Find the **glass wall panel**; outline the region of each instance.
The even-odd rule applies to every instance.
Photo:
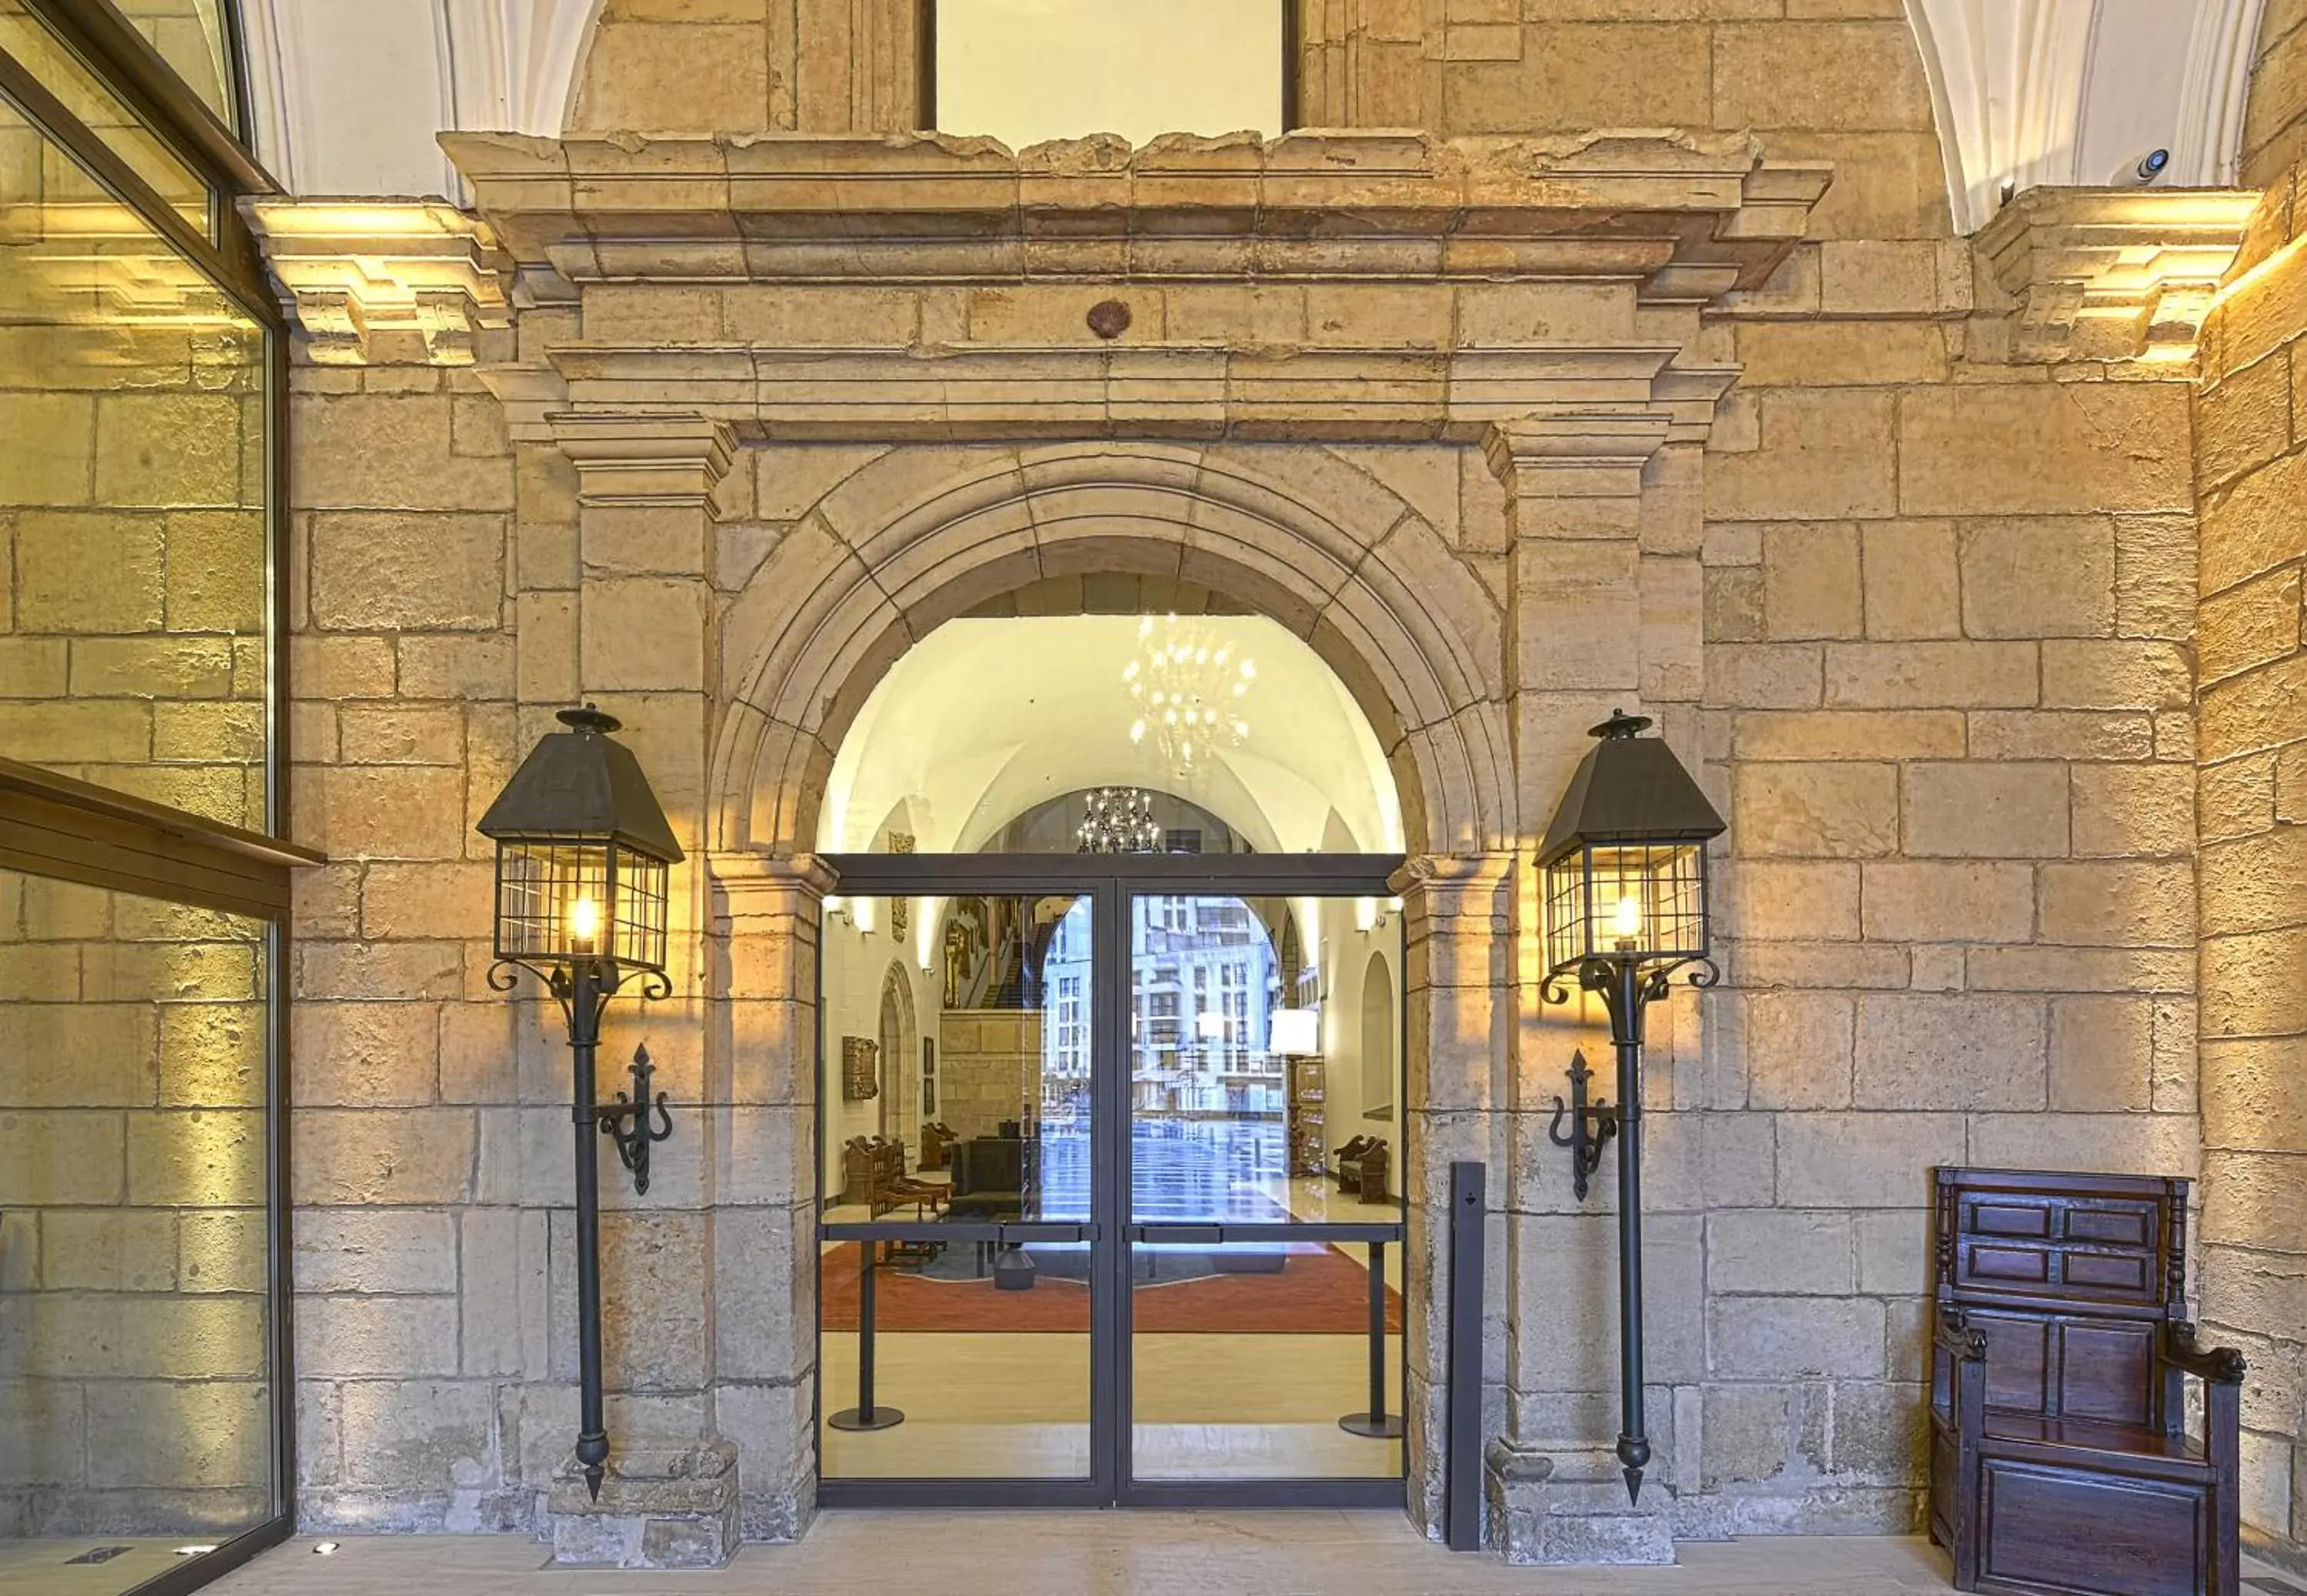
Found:
[[[1054,1224],[1087,1222],[1091,1206],[1092,926],[1089,900],[1073,895],[848,898],[828,899],[823,928],[824,1054],[822,1185],[828,1225],[888,1220]]]
[[[261,922],[0,871],[0,1592],[122,1592],[270,1518],[277,1511],[270,1309],[267,929]]]
[[[1092,1206],[1091,904],[1080,896],[949,896],[830,899],[823,926],[825,1224],[913,1225],[910,1234],[887,1238],[837,1231],[825,1239],[821,1264],[823,1461],[827,1477],[1086,1479],[1090,1472],[1090,1369],[1093,1252],[1085,1229]],[[1005,1240],[996,1226],[1054,1226],[1060,1234]]]
[[[244,137],[232,87],[233,58],[227,42],[227,20],[223,0],[112,0],[116,7],[227,127]]]
[[[1395,1125],[1401,938],[1398,911],[1386,900],[1147,893],[1132,898],[1131,1069],[1131,1217],[1138,1223],[1397,1223],[1401,1217],[1402,1142]]]
[[[0,554],[12,576],[0,597],[0,753],[253,831],[265,829],[267,549],[266,337],[261,326],[4,101],[0,101]]]
[[[17,59],[67,111],[92,132],[193,229],[212,238],[211,193],[207,184],[149,127],[19,0],[0,0],[0,47]]]
[[[996,136],[1014,149],[1049,140],[1116,132],[1139,145],[1163,132],[1216,134],[1250,129],[1272,137],[1283,132],[1283,16],[1275,0],[937,0],[935,63],[938,126],[946,132]]]
[[[827,1478],[1081,1480],[1091,1475],[1091,1247],[1088,1242],[1003,1244],[995,1242],[904,1242],[845,1240],[826,1242],[821,1260],[820,1445],[822,1472]],[[872,1409],[863,1421],[864,1287],[861,1271],[869,1252],[876,1260],[871,1302]]]

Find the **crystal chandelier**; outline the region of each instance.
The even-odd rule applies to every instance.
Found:
[[[1151,797],[1145,791],[1130,788],[1099,788],[1087,792],[1085,817],[1077,830],[1077,852],[1093,854],[1113,854],[1158,851],[1162,834],[1154,817]]]
[[[1121,676],[1132,699],[1129,737],[1133,745],[1143,746],[1150,739],[1172,772],[1188,772],[1214,748],[1239,747],[1250,737],[1246,702],[1257,677],[1255,661],[1237,654],[1232,642],[1213,643],[1206,635],[1171,614],[1158,624],[1153,616],[1143,617],[1139,629],[1140,653],[1125,666]]]

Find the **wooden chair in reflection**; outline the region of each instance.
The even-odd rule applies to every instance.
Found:
[[[1952,1556],[1955,1588],[2020,1596],[2046,1592],[2147,1596],[2237,1596],[2239,1586],[2239,1397],[2244,1361],[2234,1350],[2200,1348],[2184,1310],[2185,1179],[1940,1168],[1936,1176],[1935,1323],[1931,1401],[1930,1532]],[[2186,1379],[2204,1382],[2204,1436],[2187,1433]]]
[[[904,1142],[881,1137],[853,1137],[845,1147],[844,1201],[866,1207],[870,1217],[878,1217],[902,1206],[913,1205],[918,1217],[932,1216],[945,1207],[951,1194],[945,1185],[914,1180],[905,1174]]]

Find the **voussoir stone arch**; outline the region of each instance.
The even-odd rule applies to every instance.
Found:
[[[1048,578],[1118,574],[1165,578],[1209,589],[1257,610],[1304,638],[1337,673],[1368,720],[1394,771],[1411,852],[1462,853],[1505,847],[1516,831],[1505,701],[1503,624],[1497,602],[1438,531],[1388,487],[1330,452],[1300,447],[1122,445],[1102,442],[1038,447],[960,446],[890,450],[828,492],[765,560],[725,617],[721,640],[727,700],[714,760],[714,848],[811,851],[827,780],[842,737],[886,670],[936,627],[986,602]]]

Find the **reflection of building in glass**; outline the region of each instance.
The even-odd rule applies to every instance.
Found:
[[[1177,897],[1137,898],[1134,909],[1134,1106],[1142,1116],[1280,1116],[1283,1110],[1282,1063],[1268,1054],[1269,1015],[1281,1002],[1280,974],[1268,932],[1248,904],[1237,897]]]
[[[1282,1061],[1268,1053],[1271,1011],[1283,1004],[1280,970],[1266,928],[1247,902],[1232,897],[1145,896],[1134,899],[1132,1012],[1134,1105],[1142,1115],[1281,1117],[1284,1105]],[[1087,1005],[1091,953],[1087,910],[1082,905],[1064,917],[1051,942],[1044,968],[1049,1003],[1044,1047],[1044,1104],[1052,1106],[1089,1079],[1091,1046]]]

